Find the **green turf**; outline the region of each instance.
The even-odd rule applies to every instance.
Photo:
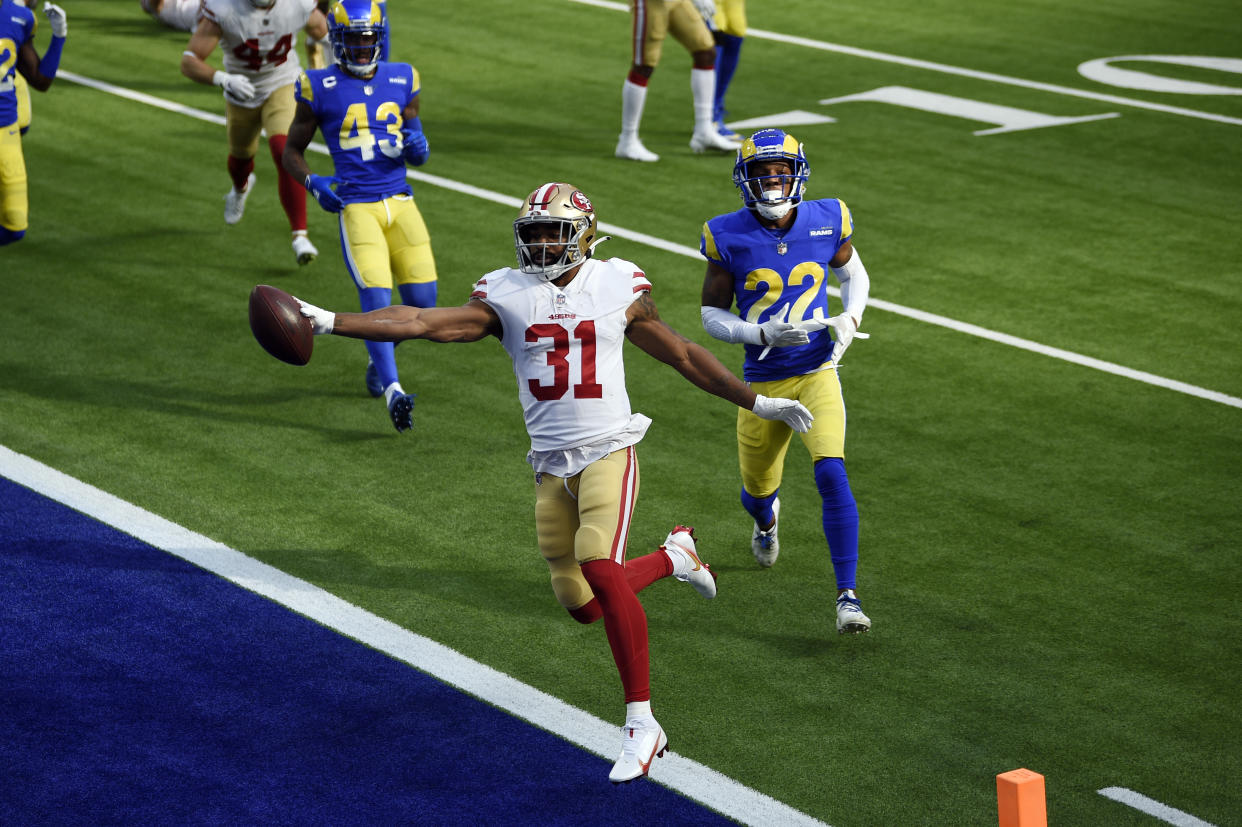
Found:
[[[833,634],[830,575],[810,469],[796,445],[787,466],[779,564],[762,572],[748,554],[749,521],[738,505],[732,410],[631,348],[627,358],[633,406],[656,420],[640,449],[643,479],[630,553],[651,549],[675,521],[692,521],[721,582],[712,604],[670,580],[643,593],[651,625],[654,704],[678,751],[834,825],[995,824],[995,774],[1024,766],[1047,776],[1049,821],[1058,825],[1151,824],[1152,820],[1095,793],[1104,786],[1125,786],[1218,825],[1239,824],[1237,683],[1242,676],[1240,533],[1242,410],[975,338],[872,308],[842,372],[849,413],[849,467],[863,522],[859,588],[876,630],[858,639]],[[456,347],[407,342],[397,351],[406,387],[419,393],[415,432],[399,437],[361,385],[365,354],[357,341],[319,340],[311,365],[296,369],[267,358],[249,335],[244,305],[254,283],[272,283],[337,310],[357,306],[334,243],[334,220],[311,205],[312,233],[323,255],[311,268],[296,269],[266,154],[242,224],[223,225],[224,129],[63,81],[35,99],[36,124],[23,143],[31,182],[31,233],[0,253],[0,443],[263,560],[611,721],[621,704],[603,628],[574,625],[554,603],[535,545],[525,439],[508,362],[496,341]],[[804,108],[839,122],[795,129],[811,156],[811,196],[841,195],[853,209],[874,297],[1242,397],[1242,269],[1240,127],[750,38],[728,103],[736,119]],[[642,135],[663,160],[649,167],[612,159],[628,52],[626,14],[562,0],[475,3],[392,4],[395,55],[421,70],[431,173],[518,198],[543,181],[568,179],[589,192],[604,221],[693,247],[704,219],[737,206],[728,158],[691,155],[687,57],[672,43],[652,83]],[[1023,79],[1242,118],[1242,100],[1113,90],[1077,76],[1079,62],[1123,53],[1237,56],[1242,21],[1227,3],[834,3],[751,3],[750,26]],[[176,72],[185,36],[162,30],[129,2],[72,3],[64,69],[219,114],[219,90],[192,85]],[[478,275],[513,261],[509,207],[416,183],[441,273],[441,304],[461,303]],[[1117,111],[1121,118],[1006,135],[974,137],[986,124],[867,102],[819,108],[817,100],[894,84],[1066,117]],[[738,367],[739,350],[708,339],[697,324],[702,262],[616,238],[602,249],[644,266],[664,318]],[[1227,84],[1210,73],[1169,67],[1170,76]]]

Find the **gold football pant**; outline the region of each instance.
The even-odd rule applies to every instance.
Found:
[[[28,226],[28,183],[18,122],[0,128],[0,227],[15,232],[25,231]]]
[[[398,195],[376,202],[347,204],[340,215],[339,224],[343,255],[347,269],[359,289],[382,287],[390,289],[395,285],[434,282],[437,277],[429,234],[420,213],[411,196]]]
[[[552,587],[560,604],[568,610],[579,609],[595,596],[582,574],[580,565],[597,560],[610,559],[623,565],[631,519],[639,488],[639,472],[635,448],[631,446],[614,452],[590,465],[577,475],[565,478],[545,473],[535,476],[536,505],[535,512],[539,550],[549,566]]]
[[[766,396],[791,398],[800,402],[811,411],[814,421],[809,431],[800,436],[810,455],[813,463],[827,457],[843,457],[846,419],[843,397],[836,369],[826,369],[817,372],[779,380],[749,383],[755,392]],[[743,487],[753,496],[763,498],[776,491],[781,483],[785,455],[794,431],[783,422],[762,419],[750,411],[739,409],[737,421],[737,435],[739,458]]]

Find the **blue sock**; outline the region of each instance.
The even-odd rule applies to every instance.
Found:
[[[732,35],[721,34],[721,43],[716,49],[716,72],[713,115],[713,119],[719,121],[724,119],[724,99],[739,62],[740,52],[744,38]]]
[[[394,354],[394,345],[390,342],[378,342],[366,341],[365,345],[370,357],[376,368],[384,388],[394,382],[398,381],[398,377]],[[391,288],[359,288],[359,294],[361,310],[365,312],[389,306],[391,301]]]
[[[438,290],[438,282],[432,281],[423,283],[400,284],[398,288],[403,304],[423,308],[427,308],[436,306]]]
[[[838,589],[856,589],[856,572],[858,555],[859,519],[856,503],[851,490],[842,458],[825,458],[815,462],[814,471],[817,486],[823,501],[823,530],[828,543]]]
[[[761,528],[770,525],[774,518],[772,505],[779,493],[779,488],[771,494],[765,497],[759,498],[752,495],[743,487],[741,491],[741,501],[744,508]]]
[[[17,231],[8,229],[0,226],[0,247],[21,240],[25,234],[25,230]]]

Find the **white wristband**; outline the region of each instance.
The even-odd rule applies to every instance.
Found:
[[[218,86],[224,86],[227,75],[226,73],[220,70],[216,70],[213,75],[212,80],[212,84]],[[192,52],[185,52],[185,54],[192,54]]]
[[[718,307],[703,305],[701,309],[701,318],[705,331],[713,337],[726,342],[759,345],[763,344],[761,326],[743,320],[729,311]]]

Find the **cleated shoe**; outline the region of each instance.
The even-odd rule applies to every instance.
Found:
[[[377,398],[383,395],[385,388],[379,376],[378,371],[372,360],[368,360],[368,364],[366,370],[364,379],[367,390],[371,396]]]
[[[394,393],[388,404],[388,410],[392,421],[397,431],[400,432],[412,429],[412,411],[414,407],[415,394]]]
[[[245,188],[240,192],[233,189],[224,197],[225,202],[224,217],[226,224],[237,224],[243,217],[246,201],[256,182],[256,177],[254,173],[249,173]]]
[[[739,140],[729,138],[719,133],[713,124],[708,131],[695,131],[689,143],[691,149],[696,153],[701,153],[708,150],[735,152],[742,144]]]
[[[318,256],[318,250],[309,239],[306,235],[293,235],[292,246],[298,265],[303,266],[309,264]]]
[[[616,157],[624,159],[645,162],[655,162],[659,160],[659,156],[646,148],[637,137],[629,138],[621,136],[618,141],[615,152]]]
[[[839,634],[855,634],[868,632],[871,627],[871,620],[862,612],[860,603],[853,590],[846,590],[837,598],[836,605],[837,618],[836,625]]]
[[[655,719],[650,717],[644,720],[628,721],[621,729],[623,741],[621,754],[608,776],[613,784],[625,783],[647,774],[655,757],[663,755],[667,748],[668,741],[665,733]]]
[[[770,567],[775,563],[779,553],[779,543],[777,533],[779,518],[780,502],[778,498],[773,501],[772,506],[774,521],[772,527],[764,532],[756,522],[752,534],[752,552],[761,567]]]
[[[704,598],[711,599],[717,595],[716,575],[707,564],[703,563],[697,554],[694,528],[678,525],[670,533],[660,548],[669,558],[673,565],[673,575],[677,580],[690,583]]]

